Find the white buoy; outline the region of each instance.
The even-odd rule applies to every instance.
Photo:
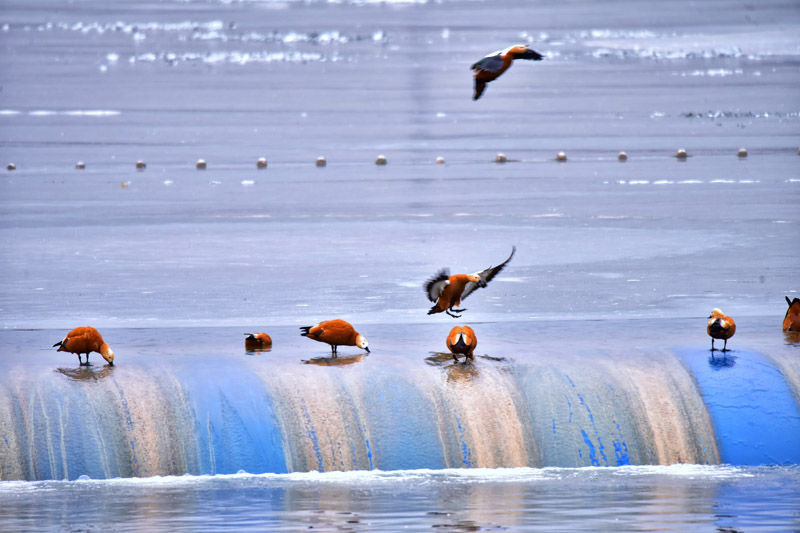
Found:
[[[327,163],[326,158],[323,156],[319,156],[316,160],[316,166],[319,167],[325,167]]]
[[[75,168],[78,169],[85,169],[85,163],[81,161],[79,161],[75,164]]]
[[[618,155],[618,160],[621,161],[627,161],[628,157],[628,156],[625,151],[621,151]]]
[[[444,157],[440,156],[439,156],[435,159],[435,163],[438,164],[444,164],[445,162],[445,161]]]
[[[688,156],[687,151],[682,148],[677,150],[675,157],[679,159],[686,159]]]
[[[257,168],[262,169],[267,168],[267,159],[262,157],[257,160]]]
[[[564,162],[567,161],[567,157],[565,153],[563,152],[559,152],[556,157],[556,160],[560,162]]]
[[[203,159],[199,159],[196,163],[196,168],[199,170],[203,170],[207,168],[207,164],[205,160]]]
[[[746,158],[748,155],[747,149],[743,147],[737,151],[737,156],[740,158]]]
[[[10,163],[8,164],[7,165],[7,170],[11,171],[16,169],[16,165],[14,163]]]
[[[375,161],[375,164],[378,165],[386,165],[387,163],[387,158],[383,155],[378,155],[378,156]]]
[[[142,160],[138,160],[135,165],[137,169],[145,169],[146,167],[146,163]]]
[[[494,161],[497,163],[506,163],[507,161],[507,157],[506,155],[502,153],[498,153],[495,157]]]

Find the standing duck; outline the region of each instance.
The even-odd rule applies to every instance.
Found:
[[[453,359],[457,362],[459,353],[465,356],[464,364],[474,359],[473,353],[477,345],[477,339],[473,330],[468,326],[455,326],[450,332],[447,338],[446,345],[453,355]]]
[[[89,352],[98,352],[107,361],[109,365],[113,366],[114,354],[108,345],[103,339],[99,332],[93,327],[86,326],[76,328],[69,332],[63,340],[53,345],[53,347],[59,347],[57,351],[63,351],[77,354],[80,366],[89,365]],[[80,355],[86,353],[86,363],[83,362]]]
[[[800,300],[798,297],[790,301],[787,295],[785,298],[788,305],[789,306],[786,312],[782,327],[783,331],[796,332],[800,332]]]
[[[486,84],[496,79],[507,70],[515,59],[541,60],[544,56],[524,45],[515,45],[505,49],[491,53],[472,65],[471,69],[475,72],[474,77],[475,83],[473,100],[478,100],[485,89]]]
[[[365,350],[369,353],[368,343],[365,337],[357,332],[350,323],[340,319],[336,319],[322,322],[312,327],[301,327],[302,332],[301,335],[320,342],[324,342],[330,344],[333,358],[337,358],[337,347],[342,345],[349,346],[356,346]]]
[[[708,318],[707,331],[708,335],[712,337],[711,344],[711,351],[715,351],[714,344],[714,339],[720,339],[724,340],[723,352],[727,351],[727,340],[735,334],[736,328],[735,322],[731,317],[726,316],[720,309],[716,308],[712,310],[711,314]]]
[[[489,281],[501,271],[514,255],[516,248],[512,247],[511,255],[502,263],[498,265],[473,274],[461,274],[449,275],[449,269],[443,269],[427,282],[424,287],[430,301],[436,303],[427,313],[431,314],[445,312],[450,316],[458,318],[465,309],[458,309],[454,307],[460,305],[463,300],[478,288],[486,287]]]

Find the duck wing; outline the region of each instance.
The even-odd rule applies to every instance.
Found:
[[[504,62],[502,56],[502,51],[497,51],[486,56],[472,65],[471,69],[477,72],[483,71],[492,72],[497,72],[501,70]]]
[[[490,267],[476,274],[480,277],[484,285],[493,279],[506,265],[513,257],[517,248],[513,245],[511,253],[507,259],[499,265],[492,267]],[[462,292],[461,299],[463,300],[478,288],[479,288],[479,284],[475,282],[467,282],[464,291]]]
[[[449,270],[445,268],[439,271],[435,276],[428,280],[424,286],[424,289],[430,301],[435,303],[445,288],[449,283]]]

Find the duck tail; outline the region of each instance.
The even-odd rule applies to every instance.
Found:
[[[302,331],[301,336],[308,336],[308,335],[310,331],[311,327],[300,327],[299,329]]]

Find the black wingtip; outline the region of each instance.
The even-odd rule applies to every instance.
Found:
[[[64,341],[60,341],[58,342],[51,347],[58,347],[62,346],[62,342]],[[788,298],[787,299],[788,301]]]
[[[308,335],[311,328],[312,327],[300,327],[299,329],[302,331],[301,336],[305,336]]]
[[[515,55],[515,59],[537,60],[542,60],[544,56],[541,54],[531,49],[527,49],[525,52]]]

